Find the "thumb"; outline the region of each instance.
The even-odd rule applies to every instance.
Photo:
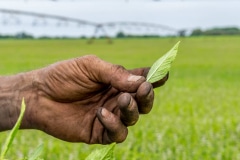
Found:
[[[83,60],[84,66],[85,68],[88,72],[89,79],[90,79],[95,82],[110,85],[119,90],[125,92],[123,91],[132,92],[136,92],[139,86],[146,80],[144,76],[135,75],[131,73],[123,67],[119,65],[115,65],[102,60],[95,56],[89,55],[91,56],[84,56],[82,60]]]
[[[147,75],[150,69],[150,67],[145,67],[147,68],[138,68],[130,70],[128,71],[131,73],[135,75],[140,75],[146,77],[147,77]],[[169,77],[169,73],[168,71],[167,75],[160,80],[156,82],[152,83],[153,88],[156,88],[161,86],[165,84]]]

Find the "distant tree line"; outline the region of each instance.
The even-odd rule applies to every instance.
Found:
[[[79,37],[75,37],[61,36],[54,36],[56,37],[49,36],[45,36],[37,37],[37,38],[30,34],[28,34],[24,32],[19,32],[21,33],[18,33],[14,35],[1,35],[0,33],[0,39],[84,39],[88,38],[84,36]]]
[[[224,28],[213,28],[205,30],[197,29],[192,30],[192,32],[188,35],[186,35],[186,30],[179,30],[177,36],[181,37],[190,36],[210,36],[227,35],[240,35],[240,29],[236,27],[228,27]],[[116,38],[132,38],[138,37],[145,38],[162,37],[158,35],[137,35],[139,36],[133,35],[126,35],[122,32],[119,32],[116,36]],[[171,35],[167,35],[163,37],[169,37],[173,35]]]
[[[198,29],[194,29],[190,35],[191,36],[211,36],[226,35],[240,35],[240,29],[236,27],[230,27],[226,28],[215,28],[204,30]]]
[[[123,32],[118,32],[115,37],[118,38],[158,38],[161,36],[157,35],[153,35],[155,34],[149,35],[136,35],[126,34]]]
[[[183,30],[179,31],[177,36],[183,37],[186,36],[209,36],[228,35],[240,35],[240,29],[236,27],[229,27],[225,28],[213,28],[205,30],[199,29],[195,29],[188,35],[186,35],[186,30]],[[53,37],[49,36],[35,37],[30,34],[24,33],[26,32],[22,32],[14,35],[1,35],[0,33],[0,39],[84,39],[88,38],[84,36],[78,37],[71,37],[63,36]],[[116,38],[157,38],[162,37],[164,36],[157,35],[151,34],[153,35],[136,35],[126,34],[123,32],[118,32],[115,37]],[[163,37],[173,37],[173,35],[166,35]],[[97,37],[100,38],[107,38],[103,36],[101,37]]]
[[[19,33],[18,33],[14,35],[0,35],[0,39],[31,39],[35,38],[31,35],[23,32]]]

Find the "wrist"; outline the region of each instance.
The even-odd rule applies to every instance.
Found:
[[[34,91],[33,80],[34,76],[33,72],[25,72],[27,73],[23,73],[11,76],[0,76],[0,127],[0,131],[2,131],[12,129],[18,118],[20,113],[22,97],[23,98],[25,99],[26,106],[26,110],[21,124],[21,128],[31,128],[31,122],[30,117],[32,116],[29,116],[31,108],[30,109],[31,105],[32,98],[36,98],[36,95]]]

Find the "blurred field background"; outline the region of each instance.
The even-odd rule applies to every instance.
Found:
[[[165,86],[155,89],[155,100],[154,107],[150,114],[141,116],[139,122],[134,126],[129,128],[129,135],[125,142],[117,145],[115,149],[115,153],[116,159],[127,160],[131,159],[168,160],[240,160],[240,94],[239,90],[240,86],[239,80],[240,72],[240,36],[221,36],[219,37],[163,38],[141,39],[114,39],[114,43],[110,45],[106,43],[105,39],[96,40],[93,45],[88,45],[85,40],[4,40],[0,41],[0,75],[9,75],[34,69],[46,66],[57,61],[72,58],[89,54],[94,54],[105,60],[115,64],[120,64],[129,69],[140,67],[151,66],[154,61],[160,57],[174,45],[179,40],[181,40],[178,56],[172,66],[169,79]],[[100,145],[88,145],[80,143],[69,143],[54,138],[40,131],[32,130],[22,130],[18,134],[7,156],[8,159],[19,159],[25,156],[40,144],[44,142],[44,153],[41,158],[55,160],[66,159],[70,160],[83,159],[94,150],[103,147]],[[0,145],[4,142],[8,132],[2,132],[0,135]]]

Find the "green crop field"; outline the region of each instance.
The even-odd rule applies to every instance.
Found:
[[[135,126],[129,128],[129,135],[125,142],[118,144],[115,148],[115,153],[116,159],[127,160],[131,159],[158,160],[240,160],[240,66],[240,37],[200,37],[196,38],[187,38],[133,39],[115,39],[113,44],[107,44],[106,40],[97,40],[91,45],[87,44],[85,40],[4,40],[0,41],[0,75],[7,75],[39,68],[57,61],[76,57],[88,54],[94,54],[105,60],[116,64],[120,64],[127,68],[132,68],[149,66],[167,51],[179,40],[181,40],[178,55],[172,66],[169,79],[165,86],[155,89],[155,98],[154,107],[150,114],[141,116],[138,122]],[[69,143],[54,138],[40,131],[32,130],[22,130],[17,135],[9,152],[6,157],[10,159],[19,159],[25,156],[40,144],[44,143],[44,151],[42,158],[49,160],[70,160],[83,159],[94,150],[103,147],[100,145],[90,145],[79,143]],[[3,144],[8,132],[2,132],[0,135],[0,144]]]

